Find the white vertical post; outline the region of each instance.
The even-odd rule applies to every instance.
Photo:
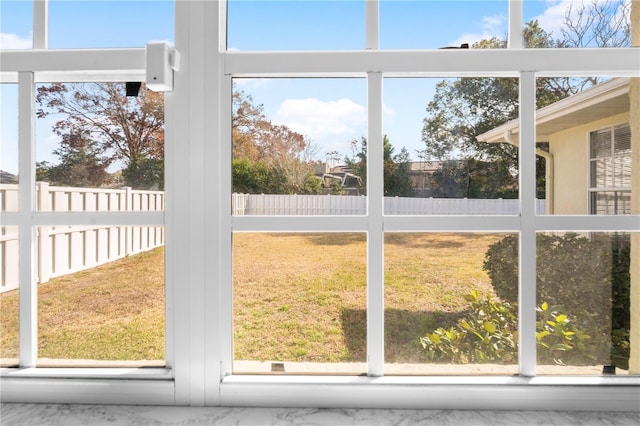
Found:
[[[368,116],[367,165],[368,223],[367,256],[367,346],[368,376],[382,376],[384,372],[384,244],[383,224],[384,202],[383,159],[383,128],[382,124],[383,100],[383,80],[382,73],[372,71],[368,76]]]
[[[232,160],[231,131],[231,108],[226,107],[219,110],[220,118],[219,157],[221,162],[219,168],[220,175],[215,181],[220,183],[220,199],[218,207],[220,218],[220,224],[217,230],[218,235],[220,259],[219,270],[219,307],[218,311],[220,326],[218,353],[221,360],[221,367],[220,374],[221,378],[232,373],[233,351],[233,332],[232,328],[233,302],[232,274],[233,270],[232,255],[231,197],[232,184],[231,180],[232,172],[231,168]],[[232,99],[232,80],[230,76],[224,76],[221,82],[220,97],[222,106],[231,105]],[[248,195],[236,196],[237,203],[241,206],[238,210],[244,215],[244,208]]]
[[[132,255],[133,249],[133,242],[134,234],[132,226],[125,226],[125,244],[124,249],[125,251],[124,256]],[[125,200],[124,211],[128,212],[133,211],[132,187],[124,187],[125,195]]]
[[[211,130],[219,128],[218,109],[223,107],[217,93],[221,74],[219,28],[223,8],[220,2],[201,2],[179,1],[175,3],[176,35],[176,48],[182,57],[180,70],[175,74],[174,91],[164,94],[167,107],[166,164],[166,181],[167,293],[174,301],[167,309],[167,322],[172,321],[173,351],[172,359],[175,376],[177,405],[199,406],[219,403],[219,376],[220,360],[217,354],[210,352],[216,343],[220,314],[217,308],[219,289],[218,275],[219,259],[214,258],[218,248],[211,249],[216,243],[219,216],[207,217],[209,213],[216,214],[219,189],[208,192],[207,176],[213,176],[222,159],[215,155],[218,141]]]
[[[509,13],[508,48],[512,48],[516,49],[523,48],[523,0],[509,0]]]
[[[379,0],[366,0],[365,5],[365,49],[370,50],[374,50],[379,49]]]
[[[51,226],[40,226],[38,234],[38,273],[39,283],[44,283],[50,280],[52,269],[52,254],[50,236]],[[49,182],[38,182],[36,183],[38,190],[38,211],[42,212],[47,211],[51,211],[51,199],[49,191]]]
[[[519,356],[520,375],[533,377],[536,373],[536,292],[536,220],[535,202],[536,188],[535,145],[536,81],[534,72],[521,72],[519,85],[520,113],[519,172],[521,228],[519,244]]]
[[[35,256],[36,238],[35,229],[31,225],[32,214],[35,209],[35,171],[34,138],[35,98],[33,73],[27,72],[20,72],[18,79],[18,115],[19,169],[19,276],[19,348],[20,367],[35,367],[37,356],[37,292]]]
[[[231,77],[224,75],[224,53],[226,49],[226,2],[208,2],[205,11],[206,22],[212,22],[218,25],[205,25],[205,40],[213,41],[209,44],[205,43],[205,61],[204,68],[209,79],[205,96],[205,109],[203,139],[203,182],[215,182],[215,185],[203,185],[201,197],[204,201],[204,228],[201,234],[204,238],[204,275],[202,282],[204,293],[204,321],[208,326],[204,331],[204,374],[205,404],[210,405],[220,405],[220,386],[223,376],[231,372],[232,352],[232,312],[231,227],[231,120],[232,88]],[[207,102],[206,99],[217,99],[219,102]],[[214,143],[209,139],[214,135]]]
[[[33,49],[48,49],[48,0],[33,0]]]

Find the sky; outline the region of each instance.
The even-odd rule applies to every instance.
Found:
[[[351,141],[367,135],[366,79],[235,79],[235,87],[253,98],[255,104],[263,105],[265,115],[276,124],[283,124],[307,137],[314,147],[317,159],[325,159],[328,152],[337,151],[343,156],[352,154]],[[364,48],[364,0],[292,1],[259,1],[231,0],[228,7],[228,49],[241,51],[256,50],[339,50]],[[49,48],[143,47],[149,41],[165,41],[171,44],[174,39],[172,1],[141,1],[49,0]],[[507,0],[444,1],[422,0],[404,1],[382,0],[380,7],[380,49],[412,49],[456,46],[492,37],[506,37],[508,8]],[[434,86],[441,79],[384,79],[384,131],[397,152],[405,146],[415,161],[422,147],[421,132],[426,106],[433,96]],[[31,0],[1,0],[0,5],[0,49],[31,49],[32,25]],[[0,169],[17,173],[17,85],[0,84],[1,128]],[[567,0],[524,0],[524,21],[538,19],[542,27],[558,35]],[[36,123],[36,161],[58,162],[52,152],[59,140],[51,131],[51,121],[38,119]]]

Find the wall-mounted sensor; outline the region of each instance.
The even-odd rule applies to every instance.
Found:
[[[153,91],[173,91],[173,72],[179,70],[179,54],[176,50],[165,43],[148,43],[146,46],[146,84],[149,89]]]

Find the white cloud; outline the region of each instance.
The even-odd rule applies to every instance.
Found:
[[[533,19],[538,21],[541,27],[546,31],[552,34],[555,39],[561,37],[561,29],[563,25],[565,14],[571,3],[577,3],[573,0],[547,0],[547,7],[544,12]],[[590,3],[585,3],[586,7],[590,7]]]
[[[454,40],[449,43],[449,46],[457,47],[464,43],[468,43],[471,47],[472,44],[484,39],[489,39],[493,37],[504,37],[506,33],[505,24],[507,18],[503,15],[500,14],[496,15],[483,16],[479,25],[481,31],[464,33]]]
[[[367,112],[366,107],[358,104],[349,99],[345,98],[334,101],[324,101],[315,98],[287,99],[281,103],[272,121],[277,124],[283,124],[291,129],[304,135],[315,141],[335,137],[353,137],[360,136],[367,123]]]
[[[23,38],[15,34],[5,33],[0,33],[0,49],[32,49],[32,42],[31,38]]]

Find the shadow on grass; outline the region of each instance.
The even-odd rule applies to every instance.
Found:
[[[482,240],[487,238],[487,234],[479,233],[447,233],[448,238],[437,238],[443,234],[437,233],[387,233],[385,236],[385,245],[406,246],[418,249],[422,248],[427,249],[441,249],[465,247],[475,240]],[[460,237],[464,237],[462,240]]]
[[[361,243],[366,244],[366,234],[361,232],[355,233],[346,233],[330,232],[328,233],[280,233],[268,234],[273,237],[280,237],[303,236],[310,242],[316,245],[323,246],[335,246],[357,244]]]
[[[385,314],[385,362],[392,363],[421,363],[428,362],[425,352],[420,343],[419,338],[440,327],[448,328],[455,325],[457,321],[465,312],[422,311],[412,311],[397,309],[386,309]],[[366,362],[366,309],[342,309],[341,314],[341,320],[346,345],[350,356],[344,361],[355,362]]]

